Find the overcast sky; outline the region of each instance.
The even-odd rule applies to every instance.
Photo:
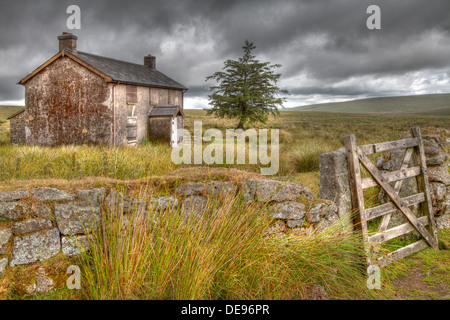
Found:
[[[205,82],[206,77],[221,69],[226,59],[238,59],[242,54],[242,47],[246,38],[257,46],[254,53],[258,59],[283,65],[278,71],[282,76],[278,86],[289,91],[286,107],[333,101],[339,101],[369,97],[437,93],[450,93],[450,0],[444,0],[294,0],[290,1],[234,0],[221,1],[207,0],[147,1],[133,0],[49,1],[37,0],[0,1],[0,104],[23,104],[25,88],[15,83],[58,52],[57,36],[64,32],[72,32],[78,36],[78,50],[142,64],[144,55],[150,53],[157,57],[157,69],[191,89],[185,95],[185,108],[207,108],[210,82]],[[381,7],[381,30],[370,30],[366,27],[367,7],[373,4]],[[67,30],[67,7],[73,4],[81,7],[81,30]]]

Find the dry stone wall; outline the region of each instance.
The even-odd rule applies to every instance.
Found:
[[[0,277],[5,268],[36,263],[49,259],[59,254],[74,256],[89,248],[89,235],[101,220],[101,211],[104,205],[119,203],[119,208],[125,216],[135,208],[143,206],[144,212],[156,212],[172,207],[179,209],[180,214],[197,215],[205,214],[208,199],[229,195],[233,196],[240,190],[248,202],[270,203],[273,221],[267,235],[274,236],[294,235],[324,229],[339,219],[337,206],[331,201],[316,199],[310,190],[298,184],[264,179],[249,179],[237,185],[227,182],[212,181],[208,183],[194,182],[184,183],[177,188],[174,194],[148,200],[133,198],[118,192],[101,189],[80,190],[74,193],[52,188],[36,188],[31,190],[5,191],[0,193]]]

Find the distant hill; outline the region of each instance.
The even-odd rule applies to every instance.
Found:
[[[24,106],[6,106],[0,105],[0,121],[4,120],[11,115],[15,113],[24,108]]]
[[[450,94],[432,94],[430,95],[423,95],[388,97],[373,98],[333,103],[329,103],[310,105],[286,109],[286,111],[306,111],[325,112],[348,113],[374,113],[397,114],[410,114],[433,115],[445,115],[450,116]]]

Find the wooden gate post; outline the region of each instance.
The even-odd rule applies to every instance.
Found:
[[[433,210],[432,205],[432,201],[430,195],[430,189],[428,177],[426,164],[426,160],[421,132],[419,127],[412,127],[411,130],[412,135],[418,140],[418,152],[419,150],[418,158],[418,162],[421,168],[422,174],[417,177],[419,186],[420,189],[424,190],[425,201],[421,203],[421,207],[423,211],[428,217],[430,221],[432,234],[435,240],[436,244],[438,243],[437,233]]]
[[[346,151],[347,155],[350,182],[352,207],[360,212],[354,215],[354,226],[356,230],[360,230],[362,234],[366,252],[367,263],[370,265],[370,254],[368,246],[368,234],[364,199],[363,190],[361,186],[362,180],[357,150],[356,139],[355,135],[351,134],[344,137]]]

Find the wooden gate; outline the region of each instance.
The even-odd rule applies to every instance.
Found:
[[[376,264],[382,267],[428,247],[438,248],[437,234],[430,195],[430,190],[427,173],[426,161],[420,127],[411,127],[412,138],[357,147],[355,135],[345,135],[345,146],[347,154],[353,208],[360,212],[356,217],[355,225],[362,233],[366,251],[368,265]],[[406,150],[400,170],[382,174],[367,155],[406,148]],[[417,230],[423,239],[401,248],[382,257],[374,257],[374,254],[382,243],[408,233]],[[392,201],[366,210],[363,190],[379,185]],[[420,193],[400,199],[399,192],[402,186],[403,180],[416,176]],[[390,229],[387,229],[392,214],[397,210],[401,212],[408,222]],[[383,217],[377,233],[369,236],[367,222],[378,217]],[[424,216],[418,218],[409,207],[419,203]],[[360,163],[372,177],[362,178]],[[418,166],[409,167],[411,160],[414,155]],[[395,182],[394,187],[390,184]]]

